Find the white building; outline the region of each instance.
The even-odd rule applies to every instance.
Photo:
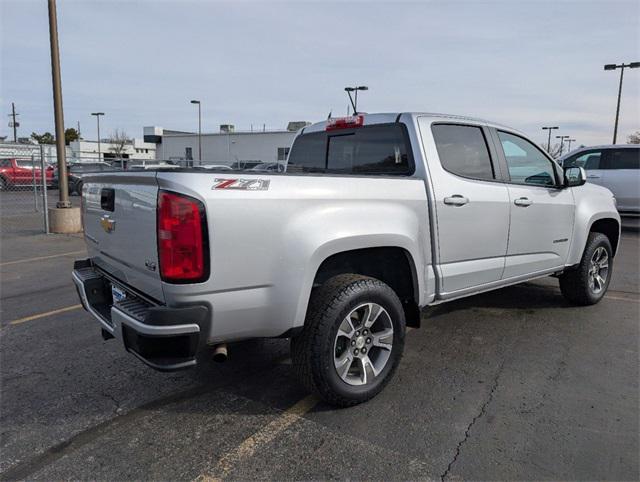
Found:
[[[89,140],[80,139],[70,143],[67,149],[67,157],[69,162],[84,162],[115,159],[116,158],[154,160],[156,157],[156,144],[138,139],[134,139],[129,143],[123,144],[121,152],[117,145],[104,140],[100,142],[100,152],[98,152],[98,142]]]
[[[202,152],[199,156],[199,146],[197,133],[171,131],[156,127],[144,127],[145,141],[157,142],[156,155],[158,160],[177,161],[193,160],[197,163],[200,158],[207,163],[231,164],[235,162],[273,162],[286,160],[291,145],[298,129],[309,124],[296,122],[290,123],[286,130],[236,131],[232,125],[221,125],[219,133],[203,133],[201,137]]]

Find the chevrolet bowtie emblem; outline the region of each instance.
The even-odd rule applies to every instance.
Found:
[[[100,220],[100,224],[105,232],[108,233],[114,231],[115,227],[115,220],[110,219],[108,215],[103,215]]]

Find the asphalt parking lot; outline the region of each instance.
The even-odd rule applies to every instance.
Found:
[[[81,236],[3,235],[0,260],[1,296],[1,413],[0,478],[6,480],[111,479],[211,480],[216,479],[440,479],[639,480],[639,397],[640,239],[636,231],[624,233],[609,293],[598,306],[573,308],[561,297],[556,280],[550,278],[470,298],[425,310],[422,328],[408,332],[404,358],[393,382],[374,400],[350,409],[332,409],[303,392],[292,377],[287,340],[263,340],[231,345],[227,364],[202,363],[192,371],[157,373],[123,351],[116,340],[103,341],[96,323],[80,307],[70,278],[72,260],[84,254]]]

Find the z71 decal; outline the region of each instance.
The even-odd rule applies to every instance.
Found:
[[[244,179],[215,179],[212,190],[221,189],[246,190],[268,190],[270,182],[270,180],[250,178]]]

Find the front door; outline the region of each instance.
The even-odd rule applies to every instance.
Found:
[[[439,272],[441,285],[440,289],[442,297],[453,296],[458,292],[500,280],[504,266],[509,226],[509,198],[506,186],[500,179],[495,153],[488,142],[488,130],[481,125],[450,123],[432,123],[426,119],[420,119],[420,129],[428,163],[428,176],[435,199],[436,218],[433,224],[437,241],[436,258],[435,262]]]
[[[562,189],[562,173],[559,167],[531,142],[516,134],[497,130],[498,147],[507,167],[511,217],[507,253],[503,278],[507,279],[534,274],[555,268],[561,268],[567,259],[574,219],[574,199],[570,188]]]

